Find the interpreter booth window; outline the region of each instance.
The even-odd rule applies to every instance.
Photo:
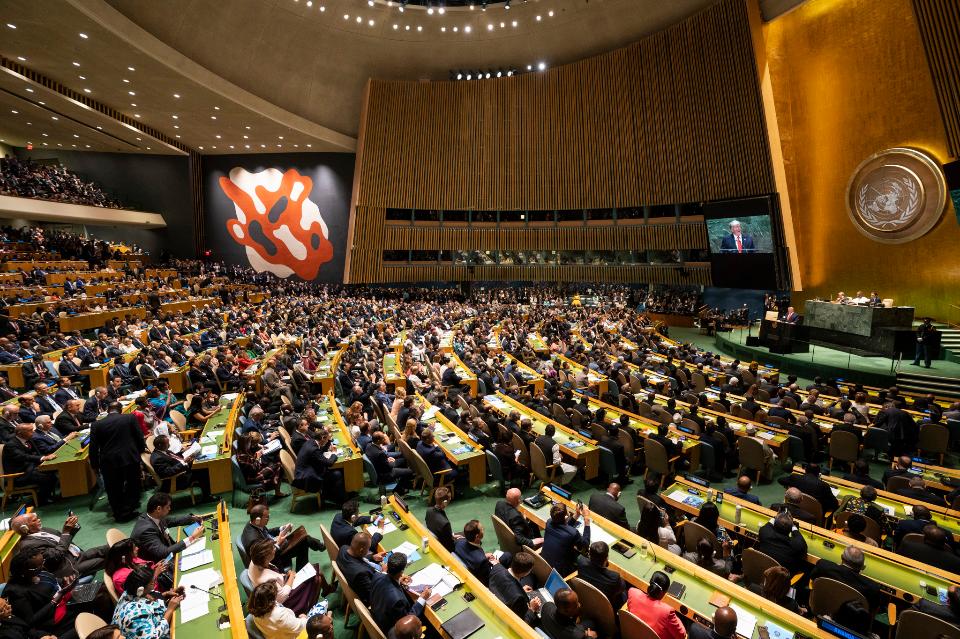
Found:
[[[440,211],[431,209],[427,210],[414,210],[414,221],[419,222],[436,222],[440,221]]]
[[[383,253],[383,262],[401,262],[405,263],[409,261],[409,251],[403,250],[385,250]]]
[[[599,221],[612,220],[614,214],[612,208],[603,208],[601,209],[590,209],[586,210],[586,219],[589,221]]]
[[[644,217],[644,212],[643,207],[628,207],[626,208],[622,208],[616,209],[616,216],[618,220],[642,220]]]
[[[452,263],[454,260],[454,252],[447,250],[441,250],[439,253],[439,261],[442,263]]]
[[[451,210],[443,211],[443,222],[464,223],[469,221],[469,211]]]
[[[572,210],[563,210],[557,211],[557,221],[560,223],[569,223],[582,222],[584,219],[584,211],[581,209],[576,209]]]
[[[415,250],[410,252],[411,256],[411,262],[436,262],[438,255],[436,250]]]
[[[531,223],[538,223],[553,222],[555,217],[555,212],[551,210],[549,211],[527,211],[527,220]]]
[[[388,221],[403,221],[408,222],[412,220],[413,212],[411,209],[405,209],[389,208],[386,209],[385,218]]]
[[[661,205],[651,206],[649,210],[649,219],[676,217],[676,207],[672,204],[668,204],[666,205]]]

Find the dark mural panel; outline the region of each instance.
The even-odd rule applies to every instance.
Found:
[[[247,266],[279,276],[327,282],[342,282],[343,276],[355,154],[302,153],[225,156],[204,156],[203,161],[203,178],[206,242],[215,259]]]

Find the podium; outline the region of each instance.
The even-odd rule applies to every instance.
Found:
[[[760,345],[767,347],[771,353],[785,354],[809,352],[809,330],[801,324],[791,324],[774,320],[764,319],[761,323],[759,337]]]

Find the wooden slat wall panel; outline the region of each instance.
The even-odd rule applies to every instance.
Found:
[[[913,0],[914,10],[934,84],[942,117],[947,135],[949,152],[952,157],[960,156],[960,3],[955,0]]]
[[[698,285],[707,286],[711,285],[709,264],[687,265],[683,267],[667,265],[637,265],[615,266],[581,265],[501,265],[497,266],[489,265],[476,266],[471,269],[465,266],[430,264],[429,265],[383,266],[377,269],[376,277],[367,281],[391,283],[402,282],[482,280],[487,281],[538,281],[553,282],[658,283],[674,285]]]

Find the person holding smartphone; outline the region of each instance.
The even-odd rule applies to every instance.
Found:
[[[118,600],[111,622],[119,627],[122,637],[149,637],[157,639],[169,639],[175,612],[184,598],[182,588],[161,593],[150,589],[154,579],[154,571],[146,566],[139,566],[126,579],[123,593]]]

